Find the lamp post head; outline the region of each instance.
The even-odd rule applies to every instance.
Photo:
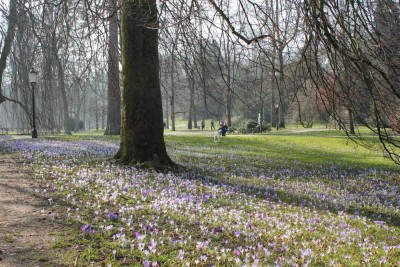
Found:
[[[278,109],[279,107],[279,103],[275,103],[275,108]]]
[[[30,72],[29,73],[29,83],[31,83],[32,84],[37,82],[37,80],[38,72],[32,67]]]

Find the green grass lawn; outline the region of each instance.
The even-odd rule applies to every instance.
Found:
[[[225,137],[218,143],[214,143],[212,137],[213,132],[202,132],[197,130],[190,132],[177,132],[179,133],[167,132],[165,138],[166,142],[170,147],[183,145],[188,149],[194,151],[206,151],[210,153],[230,153],[234,152],[244,156],[249,155],[266,157],[279,164],[282,162],[298,164],[321,166],[335,165],[343,168],[369,168],[373,167],[380,168],[397,168],[390,160],[383,157],[383,153],[378,147],[377,140],[372,140],[368,143],[364,142],[365,146],[375,146],[375,150],[368,149],[351,141],[342,132],[333,130],[328,131],[324,130],[318,131],[304,132],[282,131],[277,133],[253,135],[242,135],[232,134]]]
[[[217,143],[213,141],[214,131],[166,131],[165,138],[168,152],[173,160],[182,166],[179,170],[163,173],[115,165],[109,160],[118,148],[118,137],[104,137],[101,132],[68,136],[62,136],[6,142],[4,148],[21,151],[21,156],[36,169],[36,176],[46,185],[42,192],[46,197],[56,199],[59,207],[50,207],[71,229],[71,235],[53,245],[57,249],[73,248],[64,254],[65,261],[73,264],[77,258],[77,266],[400,266],[400,168],[376,150],[369,150],[350,141],[340,131],[320,129],[308,132],[292,128],[268,134],[246,135],[230,134]],[[374,137],[369,137],[369,146],[376,145]]]

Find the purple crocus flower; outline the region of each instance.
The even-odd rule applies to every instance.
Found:
[[[110,212],[108,215],[109,218],[113,221],[119,220],[118,219],[118,214],[113,212]]]
[[[241,234],[242,233],[238,230],[234,231],[234,233],[235,237],[239,237]]]
[[[88,235],[93,233],[96,231],[92,228],[92,224],[88,224],[81,226],[81,229],[83,233],[83,234]]]

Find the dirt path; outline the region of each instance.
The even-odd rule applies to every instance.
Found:
[[[57,254],[52,248],[52,244],[62,232],[62,228],[48,215],[48,200],[44,198],[34,191],[39,185],[28,171],[23,170],[21,164],[15,160],[13,155],[0,153],[0,266],[6,267],[53,266],[61,266],[57,259]]]

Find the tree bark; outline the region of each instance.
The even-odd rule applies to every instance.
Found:
[[[193,123],[197,124],[196,123],[194,119],[195,115],[195,110],[194,91],[194,78],[193,74],[189,68],[190,67],[186,66],[186,72],[188,79],[190,94],[189,106],[188,121],[188,129],[193,129]],[[197,128],[197,125],[194,125],[195,128]]]
[[[172,131],[176,131],[176,125],[175,108],[175,92],[173,92],[170,99],[171,111],[171,125],[172,125],[171,129]]]
[[[8,18],[8,27],[6,35],[4,39],[3,47],[1,52],[0,61],[0,104],[5,101],[8,100],[2,93],[2,88],[1,86],[5,69],[6,69],[7,61],[8,56],[11,50],[16,31],[17,19],[18,18],[17,13],[18,13],[17,8],[17,0],[10,0],[10,4],[9,2],[10,8],[10,12]]]
[[[158,46],[157,11],[156,0],[124,0],[122,3],[121,18],[122,64],[122,111],[121,140],[120,149],[115,157],[120,162],[124,164],[136,165],[155,168],[156,169],[166,169],[175,165],[169,157],[167,153],[163,137],[163,120],[161,94],[159,78],[159,69]]]
[[[69,116],[69,106],[67,94],[65,86],[64,75],[64,69],[63,64],[60,57],[57,53],[57,51],[55,51],[55,58],[57,66],[58,80],[59,88],[61,93],[63,105],[64,128],[64,133],[68,135],[72,135],[71,130],[69,126],[70,117]]]
[[[225,59],[226,57],[226,63],[225,61],[226,67],[227,75],[225,83],[227,85],[225,98],[226,103],[225,118],[225,122],[229,128],[230,127],[232,126],[232,75],[232,68],[231,53],[229,45],[229,41],[226,45],[226,49],[225,53],[226,53]]]
[[[349,133],[353,135],[355,134],[355,128],[353,116],[353,110],[352,112],[351,108],[348,108],[349,124]]]
[[[190,96],[189,110],[188,121],[188,129],[198,128],[197,127],[197,123],[195,119],[195,110],[194,91],[194,77],[190,76],[189,78]]]
[[[176,59],[175,54],[177,51],[177,41],[179,36],[179,32],[177,30],[175,33],[175,38],[173,41],[171,53],[171,69],[170,71],[171,87],[170,106],[171,110],[171,129],[172,131],[176,131],[176,114],[175,116],[176,111],[175,107],[176,91],[176,84],[175,71]],[[176,77],[178,77],[178,71],[176,71]]]

